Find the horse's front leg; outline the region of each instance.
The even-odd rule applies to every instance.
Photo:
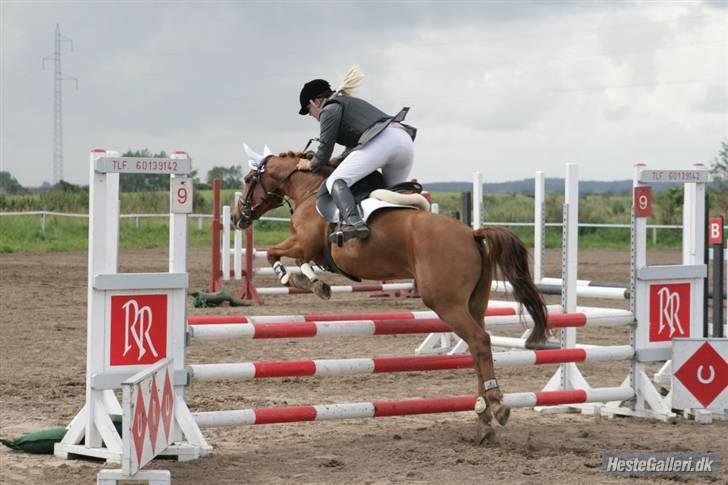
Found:
[[[292,281],[294,285],[300,288],[310,289],[318,296],[323,299],[329,299],[331,296],[331,288],[327,283],[319,279],[310,263],[303,259],[297,259],[296,263],[300,268],[302,273],[300,274],[293,275]]]
[[[324,299],[329,299],[331,295],[331,291],[329,285],[319,279],[310,265],[304,258],[305,248],[301,241],[296,236],[292,236],[284,241],[269,248],[267,258],[280,282],[285,286],[291,286],[303,289],[310,289],[318,296]],[[280,261],[281,257],[288,257],[296,259],[296,263],[301,269],[302,273],[289,273]]]
[[[303,247],[298,239],[293,235],[285,240],[268,248],[267,253],[267,258],[280,282],[285,286],[289,285],[292,274],[287,272],[284,265],[280,261],[282,257],[287,257],[296,259],[300,259],[303,255]]]

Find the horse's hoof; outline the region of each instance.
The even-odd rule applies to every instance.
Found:
[[[505,426],[508,421],[510,414],[510,408],[506,406],[501,406],[495,413],[495,417],[497,421],[501,426]]]
[[[321,280],[318,280],[313,283],[313,290],[316,295],[323,299],[327,300],[331,298],[331,289],[329,285]]]
[[[476,445],[481,446],[493,442],[495,435],[495,431],[492,426],[488,425],[479,426],[477,440]]]
[[[289,282],[293,287],[301,289],[307,289],[311,286],[311,282],[309,278],[304,274],[296,273],[297,274],[292,274]]]

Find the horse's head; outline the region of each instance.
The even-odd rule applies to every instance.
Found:
[[[282,206],[285,202],[285,197],[290,196],[288,182],[292,175],[297,172],[297,165],[299,157],[304,155],[291,152],[274,155],[266,151],[264,155],[258,155],[246,148],[251,159],[250,163],[251,169],[244,178],[244,189],[242,195],[230,213],[234,227],[245,229],[264,214],[273,209]]]

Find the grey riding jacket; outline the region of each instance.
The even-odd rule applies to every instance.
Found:
[[[311,170],[315,172],[331,160],[331,156],[336,143],[345,146],[346,150],[334,161],[340,163],[353,151],[361,148],[373,139],[393,122],[403,122],[409,108],[404,108],[395,116],[388,115],[369,103],[359,98],[341,95],[328,100],[320,112],[320,130],[319,145],[315,156],[311,162]],[[400,123],[414,141],[417,132],[416,128]]]

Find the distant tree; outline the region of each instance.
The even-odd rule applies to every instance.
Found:
[[[233,165],[229,167],[216,166],[209,170],[207,174],[207,182],[210,186],[213,180],[217,178],[221,179],[221,189],[241,189],[243,182],[243,172],[242,167]]]
[[[728,138],[721,142],[721,149],[711,165],[711,171],[713,174],[715,180],[721,183],[728,183]]]
[[[120,190],[123,192],[139,192],[154,191],[156,192],[169,190],[169,174],[126,174],[120,178]],[[129,150],[121,155],[125,157],[156,158],[167,158],[168,156],[165,151],[153,154],[147,149],[133,151]],[[200,181],[197,170],[193,170],[187,175],[192,178],[193,186],[204,188],[204,184]]]
[[[165,174],[124,174],[120,179],[120,192],[127,192],[165,191],[169,190],[169,176]],[[153,154],[147,149],[133,151],[129,150],[121,155],[125,157],[162,158],[169,157],[164,150],[157,154]]]
[[[711,165],[711,170],[713,177],[712,189],[709,190],[710,204],[710,209],[713,214],[728,214],[728,137],[721,142],[721,149]]]
[[[0,192],[11,194],[22,194],[27,191],[9,172],[5,171],[0,171]]]
[[[684,188],[681,186],[674,186],[663,192],[655,195],[655,204],[657,207],[656,215],[658,216],[657,223],[662,224],[679,224],[681,211],[684,199]]]
[[[195,169],[190,172],[188,176],[191,178],[193,183],[194,187],[204,189],[204,188],[208,188],[205,183],[204,183],[199,179],[199,175],[197,170]]]
[[[51,190],[69,193],[78,193],[88,189],[77,185],[75,185],[65,181],[61,180],[51,188]]]

